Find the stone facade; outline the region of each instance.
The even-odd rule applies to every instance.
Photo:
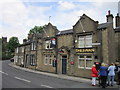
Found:
[[[30,35],[28,37],[28,41],[24,40],[25,42],[19,46],[16,50],[16,54],[15,56],[19,58],[15,61],[17,65],[22,65],[23,63],[24,67],[35,69],[42,71],[60,74],[64,74],[73,76],[77,76],[89,78],[91,77],[91,68],[94,63],[94,62],[98,62],[102,63],[103,62],[109,65],[111,62],[115,63],[115,62],[120,60],[120,55],[118,54],[120,50],[118,46],[120,45],[120,31],[119,24],[116,25],[118,25],[115,30],[113,27],[113,15],[109,13],[106,17],[107,17],[107,22],[105,23],[99,24],[98,21],[95,21],[86,15],[84,13],[82,16],[78,21],[73,27],[72,29],[60,31],[54,26],[50,23],[45,27],[44,31],[40,34],[36,34]],[[24,61],[19,60],[20,57]],[[22,48],[23,52],[21,50]]]

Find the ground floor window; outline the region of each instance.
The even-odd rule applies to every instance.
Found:
[[[44,64],[47,65],[52,65],[52,62],[54,58],[54,55],[48,54],[49,55],[44,55]]]
[[[92,58],[92,56],[79,55],[78,58],[78,68],[91,68],[93,63]]]
[[[30,65],[34,66],[35,64],[35,55],[33,54],[31,55],[30,56]]]

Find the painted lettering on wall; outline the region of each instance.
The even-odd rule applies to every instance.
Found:
[[[94,53],[95,51],[95,49],[93,48],[84,48],[82,49],[76,49],[76,53]]]

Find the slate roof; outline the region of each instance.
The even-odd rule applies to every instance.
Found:
[[[120,32],[120,26],[115,28],[115,32]]]
[[[25,45],[29,45],[31,42],[30,41],[19,45],[18,47],[25,46]]]
[[[70,30],[66,30],[60,31],[56,34],[58,35],[69,34],[73,33],[73,29],[68,29]]]
[[[97,29],[99,30],[102,29],[106,29],[108,27],[110,27],[108,26],[112,23],[110,22],[106,22],[108,23],[103,23],[98,25]]]

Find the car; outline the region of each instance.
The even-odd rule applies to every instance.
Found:
[[[10,61],[13,62],[14,62],[14,58],[11,58]]]

